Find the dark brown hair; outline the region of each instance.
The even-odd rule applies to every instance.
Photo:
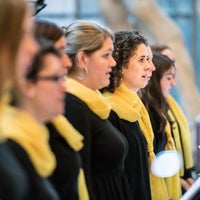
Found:
[[[64,31],[56,24],[52,22],[45,20],[35,20],[35,34],[36,38],[45,38],[53,42],[54,43],[58,40],[63,36],[64,36]]]
[[[156,119],[158,122],[159,120],[159,126],[158,131],[160,132],[164,132],[166,124],[166,119],[172,124],[171,120],[168,114],[169,107],[167,102],[164,96],[163,96],[160,84],[160,81],[163,76],[164,73],[171,68],[174,67],[174,63],[168,57],[157,52],[153,52],[153,63],[156,69],[153,73],[151,78],[147,86],[139,91],[139,95],[149,113],[150,118],[152,118],[152,114]]]

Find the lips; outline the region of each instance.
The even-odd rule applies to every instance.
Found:
[[[152,75],[153,74],[146,75],[148,74],[144,75],[141,77],[148,79],[150,79]]]

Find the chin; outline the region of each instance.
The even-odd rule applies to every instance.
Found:
[[[62,105],[62,107],[61,105],[59,109],[58,107],[58,111],[56,115],[62,115],[63,114],[65,109],[64,105]]]

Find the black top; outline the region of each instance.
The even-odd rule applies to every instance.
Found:
[[[13,154],[6,142],[4,143],[0,143],[0,199],[5,200],[25,200],[28,191],[28,187],[27,183],[26,174],[22,169],[19,163]]]
[[[21,165],[23,169],[26,173],[27,174],[27,178],[29,189],[29,190],[26,197],[23,199],[28,200],[58,200],[60,199],[56,191],[49,181],[46,179],[39,176],[32,164],[28,156],[28,155],[22,147],[12,140],[8,139],[8,144],[10,148]]]
[[[159,125],[159,121],[156,117],[156,116],[153,111],[150,110],[148,111],[151,122],[154,135],[154,144],[153,142],[154,148],[154,153],[156,154],[160,152],[161,151],[165,150],[165,147],[167,143],[167,137],[165,132],[162,132],[158,131]]]
[[[119,118],[117,114],[113,111],[112,111],[109,118],[110,122],[125,136],[129,144],[129,148],[128,155],[127,155],[125,167],[129,183],[131,188],[132,194],[132,199],[135,200],[150,200],[151,198],[150,182],[149,178],[148,159],[147,146],[146,141],[142,133],[141,133],[139,125],[137,121],[135,122],[130,122],[126,120],[122,119]]]
[[[126,200],[130,199],[130,192],[129,187],[126,176],[124,173],[124,164],[125,158],[127,154],[128,149],[127,142],[123,136],[119,132],[108,120],[104,120],[100,118],[81,100],[68,92],[66,100],[66,110],[65,114],[68,119],[74,126],[84,137],[84,146],[80,153],[82,159],[84,172],[86,177],[86,182],[91,200]]]
[[[79,171],[81,166],[81,162],[79,154],[71,148],[65,140],[59,133],[53,124],[49,123],[47,124],[50,134],[50,141],[49,141],[51,148],[53,152],[56,157],[57,162],[57,166],[54,172],[50,178],[50,180],[53,184],[57,190],[59,194],[61,199],[70,200],[78,200],[78,180],[77,182]]]

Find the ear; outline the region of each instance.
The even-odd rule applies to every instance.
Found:
[[[84,51],[80,51],[77,55],[77,61],[79,65],[79,67],[85,67],[87,64],[87,56],[85,52]]]
[[[35,83],[32,83],[28,81],[24,81],[22,88],[22,93],[23,91],[24,95],[30,98],[34,97],[36,92],[36,88]]]

